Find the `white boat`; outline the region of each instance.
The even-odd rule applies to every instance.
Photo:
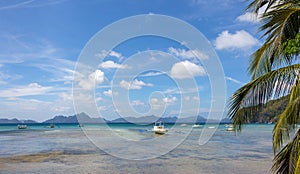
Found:
[[[234,129],[233,125],[227,125],[226,123],[225,128],[226,126],[226,131],[234,131]]]
[[[27,125],[18,125],[18,127],[17,125],[18,129],[27,129]]]
[[[54,128],[55,127],[54,124],[50,124],[49,126],[46,126],[46,128]]]
[[[199,128],[201,126],[199,124],[195,124],[191,127],[195,128]]]
[[[153,131],[157,134],[166,134],[164,133],[168,132],[168,130],[164,128],[164,126],[163,122],[159,121],[161,122],[155,122],[153,129]]]

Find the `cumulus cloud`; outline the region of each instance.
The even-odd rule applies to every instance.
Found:
[[[183,59],[188,59],[197,58],[201,60],[205,60],[209,58],[206,54],[201,52],[198,50],[192,50],[178,49],[171,47],[168,49],[169,53],[170,53],[178,57],[185,58]]]
[[[120,84],[122,88],[129,89],[134,89],[139,90],[144,86],[152,86],[154,85],[150,83],[146,83],[142,81],[135,79],[135,80],[131,82],[133,83],[128,82],[124,80],[121,81]]]
[[[243,30],[237,31],[234,33],[229,33],[229,31],[225,30],[217,37],[215,43],[216,49],[220,50],[225,49],[248,49],[260,43],[259,42],[259,41],[250,34],[247,32]]]
[[[83,88],[84,89],[89,90],[93,88],[96,84],[100,84],[104,82],[104,72],[101,71],[101,70],[97,70],[95,71],[89,75],[87,79],[80,79],[79,84],[79,86]]]
[[[170,73],[171,77],[179,79],[193,78],[195,76],[202,76],[206,75],[206,73],[203,67],[195,64],[191,62],[187,61],[183,61],[178,63],[177,63],[172,66]]]
[[[172,96],[170,97],[159,98],[155,98],[155,97],[150,99],[150,104],[152,108],[153,109],[160,109],[168,105],[172,105],[176,103],[177,99],[174,95],[172,98]]]
[[[128,67],[126,65],[122,65],[114,62],[110,60],[108,61],[103,62],[98,66],[105,69],[115,68],[124,69]]]

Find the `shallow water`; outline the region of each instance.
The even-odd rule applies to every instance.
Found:
[[[47,128],[45,125],[36,124],[30,126],[25,130],[17,130],[15,125],[6,125],[0,126],[0,173],[110,173],[203,173],[208,174],[255,173],[259,174],[264,173],[268,173],[272,164],[272,133],[273,125],[248,125],[244,127],[243,132],[237,134],[225,131],[224,125],[220,125],[212,138],[204,145],[199,145],[199,137],[205,128],[194,128],[190,133],[191,124],[184,127],[177,125],[173,126],[167,125],[170,130],[166,135],[157,136],[151,131],[152,125],[115,124],[108,127],[105,125],[84,125],[85,132],[75,124],[66,124],[56,125],[54,129]],[[172,145],[175,146],[165,153],[157,154],[158,151]],[[137,154],[139,160],[131,160],[132,151]],[[117,137],[128,140],[127,142],[117,141]],[[146,146],[139,146],[138,142],[146,142]],[[151,143],[155,141],[161,143],[157,146]],[[127,152],[128,159],[123,159]],[[178,140],[184,141],[178,144]],[[91,140],[96,143],[94,145]]]

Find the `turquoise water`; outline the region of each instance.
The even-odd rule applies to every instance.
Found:
[[[272,163],[273,154],[272,151],[272,133],[273,125],[254,124],[245,126],[242,133],[227,132],[224,125],[220,125],[208,142],[203,145],[199,145],[199,138],[204,129],[209,129],[203,126],[190,130],[192,125],[183,126],[179,125],[165,125],[170,130],[166,135],[158,136],[151,131],[153,125],[115,124],[106,125],[104,124],[85,124],[82,128],[75,124],[56,124],[54,128],[48,128],[46,124],[28,124],[28,129],[22,130],[17,130],[17,125],[0,125],[0,159],[0,173],[92,173],[150,173],[154,170],[160,173],[268,173]],[[34,154],[48,154],[46,159],[32,162],[16,161],[11,160],[13,157]],[[172,145],[173,141],[177,143],[174,147],[165,153],[155,156],[158,149],[151,142],[157,139],[161,142],[158,147],[164,148],[164,146]],[[133,149],[139,156],[138,160],[124,159],[124,154]],[[147,152],[134,143],[140,141],[149,142]],[[131,144],[121,142],[116,140],[116,136],[130,141]],[[145,159],[152,149],[155,158]],[[51,158],[47,158],[56,152],[60,152],[61,155]],[[181,138],[183,141],[179,143],[172,137]],[[108,146],[100,146],[108,141]],[[219,125],[209,125],[217,127]]]

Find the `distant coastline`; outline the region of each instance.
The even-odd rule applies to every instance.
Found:
[[[169,117],[162,117],[150,116],[138,117],[140,118],[132,117],[119,118],[112,120],[108,120],[100,117],[94,118],[91,117],[85,113],[80,113],[80,114],[69,116],[62,116],[64,115],[54,116],[53,118],[40,122],[33,120],[19,120],[15,118],[14,119],[0,118],[0,124],[25,124],[44,123],[49,124],[54,123],[58,124],[63,123],[72,123],[76,124],[81,123],[152,123],[155,121],[163,121],[163,122],[172,124],[177,123],[195,123],[199,124],[208,123],[219,123],[219,121],[217,120],[207,119],[201,116],[179,118],[175,116]],[[232,122],[227,118],[223,118],[220,123],[226,124]]]

